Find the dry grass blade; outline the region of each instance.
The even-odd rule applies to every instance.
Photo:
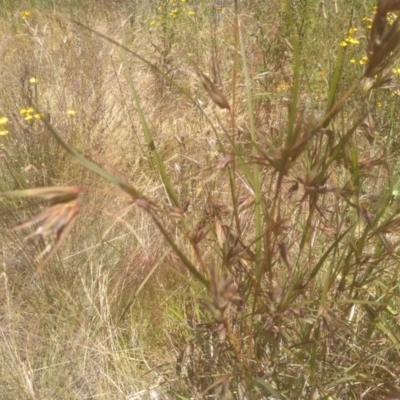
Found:
[[[41,199],[45,201],[49,201],[53,204],[68,202],[77,199],[84,189],[80,187],[73,186],[71,187],[49,187],[29,189],[12,191],[4,192],[0,192],[0,197],[9,197],[32,198],[37,198]]]

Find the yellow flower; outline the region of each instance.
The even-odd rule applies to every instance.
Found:
[[[357,39],[351,38],[347,38],[346,41],[351,44],[359,44],[359,41]]]
[[[190,16],[196,15],[195,14],[195,12],[193,11],[188,11],[187,15],[188,14]]]
[[[6,129],[6,125],[8,121],[8,118],[6,117],[0,117],[0,136],[5,136],[10,132]]]
[[[76,115],[77,112],[75,110],[71,109],[67,111],[67,114],[70,116],[72,116]]]
[[[20,15],[21,13],[21,15],[24,19],[28,18],[31,14],[30,11],[24,10],[22,11],[21,11]]]
[[[20,109],[20,114],[25,117],[23,119],[27,121],[32,119],[33,117],[34,110],[33,107],[27,107],[29,108],[24,108]],[[35,118],[37,118],[36,115]]]
[[[41,115],[37,113],[35,114],[34,115],[35,120],[36,119],[40,119],[41,117]]]
[[[356,60],[354,58],[349,61],[349,62],[353,64],[355,64]]]
[[[393,13],[391,12],[387,14],[387,20],[389,25],[392,25],[394,22],[396,18],[396,15]]]
[[[339,45],[342,47],[346,47],[348,44],[346,41],[342,41]]]
[[[37,78],[35,77],[31,77],[29,81],[31,84],[37,84],[38,82]]]
[[[150,26],[156,25],[156,21],[152,20],[154,21],[151,21],[150,25],[152,25]]]
[[[379,109],[380,108],[382,107],[382,103],[381,102],[377,102],[376,105]]]

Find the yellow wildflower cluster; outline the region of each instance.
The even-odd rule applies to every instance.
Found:
[[[362,58],[357,61],[355,58],[350,59],[350,63],[353,64],[365,65],[367,63],[368,59],[368,57],[367,56],[363,56]]]
[[[20,109],[20,113],[23,117],[25,121],[29,121],[35,119],[40,119],[41,117],[41,115],[37,113],[35,113],[35,110],[31,107],[26,107],[28,108],[24,108]]]
[[[5,136],[9,133],[7,128],[8,118],[6,117],[0,117],[0,136]]]
[[[386,12],[386,20],[389,26],[391,26],[395,21],[397,17],[397,15],[396,14],[392,12],[388,12],[387,14]],[[371,29],[372,27],[373,18],[365,17],[362,19],[369,24],[366,28]],[[378,7],[374,5],[372,13],[374,17],[377,13]]]
[[[395,13],[391,12],[390,12],[386,14],[386,20],[389,26],[391,26],[394,22],[396,20],[397,16]],[[365,17],[362,19],[367,25],[367,29],[372,29],[372,25],[373,19],[370,17]],[[377,12],[377,6],[375,6],[372,13],[374,16]]]
[[[392,12],[388,12],[386,16],[388,25],[391,26],[395,21],[397,17],[397,15]]]
[[[156,19],[151,20],[150,25],[153,26],[158,26],[165,23],[166,21],[176,19],[180,15],[185,14],[189,16],[195,15],[195,11],[193,11],[183,6],[186,0],[164,0],[160,3],[162,4],[155,9],[158,15]]]
[[[24,10],[20,12],[21,15],[23,19],[27,19],[31,14],[30,11]]]
[[[367,25],[367,29],[370,29],[368,30],[372,29],[372,25],[373,19],[369,17],[364,17],[363,20]]]
[[[354,39],[354,35],[357,31],[357,28],[350,28],[347,34],[347,35],[346,39],[341,42],[340,45],[341,47],[345,47],[349,45],[354,45],[359,44],[359,42],[355,37]]]
[[[168,14],[170,17],[175,18],[177,17],[178,13],[181,10],[177,8],[175,8],[171,10]]]

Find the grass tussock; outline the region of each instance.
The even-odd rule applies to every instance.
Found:
[[[1,2],[0,81],[3,91],[0,100],[1,273],[0,310],[0,398],[5,399],[176,399],[400,399],[399,204],[399,5],[395,0],[362,3],[271,1],[267,8],[264,1],[193,1],[105,2]]]

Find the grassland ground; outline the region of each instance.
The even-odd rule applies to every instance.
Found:
[[[187,0],[100,1],[0,0],[0,333],[0,399],[335,399],[400,399],[400,362],[399,237],[400,219],[399,52],[400,23],[396,1],[260,0],[227,1]]]

